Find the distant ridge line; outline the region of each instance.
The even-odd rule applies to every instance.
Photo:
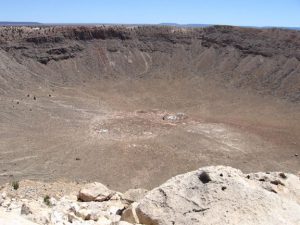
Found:
[[[4,21],[0,21],[0,26],[31,26],[38,25],[42,25],[42,23],[34,22],[18,22]]]
[[[59,25],[67,26],[69,25],[74,26],[76,25],[81,26],[102,25],[109,25],[113,26],[114,25],[135,26],[168,26],[172,27],[193,28],[202,28],[219,25],[220,24],[187,24],[169,23],[149,24],[133,24],[103,23],[49,23],[29,22],[18,22],[4,21],[0,21],[0,26],[61,26]],[[300,31],[300,27],[289,27],[269,26],[238,26],[236,27],[241,27],[263,29],[271,29],[275,28],[282,29],[296,30]],[[233,25],[220,25],[222,26],[235,26]]]

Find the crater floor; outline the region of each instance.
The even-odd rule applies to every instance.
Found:
[[[24,94],[17,94],[13,97],[1,97],[0,150],[0,179],[1,183],[13,180],[24,179],[53,180],[60,178],[82,181],[99,181],[119,190],[135,187],[153,188],[174,175],[208,165],[230,165],[246,171],[279,171],[298,172],[299,168],[299,133],[299,109],[297,105],[253,95],[247,95],[240,91],[232,92],[222,88],[217,89],[197,80],[184,80],[132,81],[111,81],[88,84],[76,87],[57,87],[36,89]]]

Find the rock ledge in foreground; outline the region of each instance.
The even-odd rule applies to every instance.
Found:
[[[151,191],[143,189],[131,189],[123,194],[109,189],[101,183],[77,184],[59,182],[53,183],[45,183],[30,181],[21,181],[19,189],[15,191],[10,183],[0,189],[0,224],[9,225],[25,224],[60,225],[133,225],[141,224],[148,225],[204,225],[222,225],[226,224],[235,225],[300,225],[300,178],[291,174],[277,172],[244,174],[239,170],[230,167],[218,166],[201,168],[195,171],[173,177],[165,183]],[[45,201],[45,196],[48,196],[48,201]]]
[[[300,182],[299,177],[291,174],[275,173],[268,173],[244,174],[239,170],[228,167],[220,166],[215,167],[208,167],[174,177],[159,187],[151,191],[138,203],[128,208],[122,215],[122,219],[132,223],[138,223],[150,225],[171,225],[175,224],[179,225],[214,224],[214,225],[233,224],[279,225],[282,224],[291,225],[300,224]]]

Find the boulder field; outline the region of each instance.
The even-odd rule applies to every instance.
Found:
[[[233,224],[244,225],[248,224],[269,225],[295,225],[300,224],[300,178],[296,175],[279,172],[273,172],[244,174],[239,170],[230,167],[218,166],[201,168],[195,171],[173,177],[160,186],[150,191],[143,189],[131,189],[124,193],[111,190],[103,184],[97,182],[84,184],[66,183],[61,182],[53,184],[30,181],[23,181],[18,183],[19,187],[8,184],[0,188],[0,224],[9,225],[23,224],[29,225],[38,224],[69,225],[73,224],[104,225],[119,225],[142,224],[146,225],[225,224]]]

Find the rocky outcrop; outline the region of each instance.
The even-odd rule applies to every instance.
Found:
[[[92,184],[83,185],[78,195],[80,199],[78,201],[76,196],[71,194],[59,198],[47,196],[41,196],[37,198],[21,198],[16,194],[16,190],[9,190],[7,195],[4,191],[1,196],[0,207],[0,223],[3,217],[3,223],[0,224],[15,225],[14,221],[19,221],[20,216],[24,217],[20,221],[31,221],[37,224],[46,225],[69,225],[73,224],[88,225],[110,225],[127,224],[124,222],[120,222],[122,212],[129,206],[130,202],[124,199],[121,193],[117,193],[108,189],[103,185],[99,183],[90,183]],[[99,199],[100,196],[110,196],[111,193],[115,193],[109,198]],[[17,215],[13,221],[11,215]],[[28,187],[27,194],[32,190]],[[5,216],[1,217],[3,212]],[[28,222],[29,225],[34,224],[29,222]],[[82,202],[83,198],[86,202]]]
[[[252,174],[247,175],[238,170],[228,167],[219,166],[202,168],[196,171],[174,177],[159,187],[151,191],[138,203],[127,209],[123,214],[122,219],[132,223],[135,222],[149,225],[196,224],[260,224],[265,225],[270,224],[288,224],[292,225],[300,223],[300,182],[299,178],[291,174],[274,173],[268,174],[264,173]]]
[[[0,224],[9,225],[15,224],[30,225],[38,224],[69,225],[73,224],[84,225],[128,225],[133,224],[156,225],[171,225],[176,224],[183,225],[204,224],[269,225],[300,225],[300,178],[292,174],[278,173],[262,173],[244,174],[239,170],[230,167],[218,166],[216,167],[207,167],[174,177],[162,185],[150,191],[142,189],[131,189],[123,194],[110,190],[102,184],[98,183],[85,184],[81,186],[77,196],[70,193],[59,198],[50,196],[46,199],[35,195],[43,190],[34,190],[30,187],[23,187],[19,194],[24,193],[27,198],[18,196],[18,191],[8,186],[2,189],[0,197]],[[37,186],[43,185],[39,182]]]
[[[212,46],[218,48],[229,47],[233,47],[239,50],[245,54],[251,54],[269,57],[280,54],[290,57],[294,57],[300,60],[300,50],[299,33],[298,31],[278,29],[262,29],[246,28],[227,26],[211,26],[206,28],[190,29],[177,28],[173,27],[145,26],[138,27],[110,26],[95,27],[75,26],[70,27],[66,26],[59,26],[55,27],[40,27],[37,29],[32,29],[24,27],[4,28],[0,30],[1,34],[0,41],[4,43],[12,38],[16,40],[21,40],[29,43],[33,43],[37,45],[58,43],[62,43],[68,40],[79,40],[83,41],[96,40],[132,40],[136,39],[145,43],[162,42],[174,44],[183,44],[190,45],[195,40],[201,40],[203,46],[208,47]]]
[[[203,40],[203,45],[207,47],[211,47],[212,46],[216,48],[222,47],[226,47],[230,46],[238,49],[245,55],[261,55],[266,57],[270,57],[281,54],[287,57],[294,57],[300,60],[300,42],[298,38],[299,32],[295,31],[286,31],[287,36],[282,32],[278,29],[260,29],[244,28],[241,33],[241,28],[236,27],[222,26],[216,26],[212,27],[204,28],[205,35],[202,36]],[[294,47],[294,50],[290,49]]]
[[[64,60],[76,57],[76,55],[84,49],[83,47],[77,44],[72,46],[65,45],[59,46],[58,46],[54,48],[44,49],[38,53],[34,51],[27,50],[23,48],[23,55],[26,57],[31,58],[45,65],[52,60],[57,61]],[[6,48],[6,52],[12,49],[17,49],[15,48],[17,47],[14,46]]]
[[[187,77],[200,76],[212,81],[217,81],[222,84],[242,88],[248,88],[258,93],[284,98],[294,102],[300,101],[299,87],[300,61],[300,31],[277,29],[259,29],[222,26],[214,26],[206,28],[189,29],[170,27],[146,26],[136,27],[132,26],[99,26],[95,27],[73,26],[57,26],[55,27],[15,27],[11,28],[5,27],[0,28],[0,49],[4,50],[7,55],[47,80],[57,83],[80,79],[87,80],[94,78],[113,77],[143,77],[150,74],[161,78],[183,76]],[[53,74],[59,74],[63,81],[58,80]],[[46,66],[48,68],[38,69],[42,66]],[[1,76],[6,78],[6,74]]]

